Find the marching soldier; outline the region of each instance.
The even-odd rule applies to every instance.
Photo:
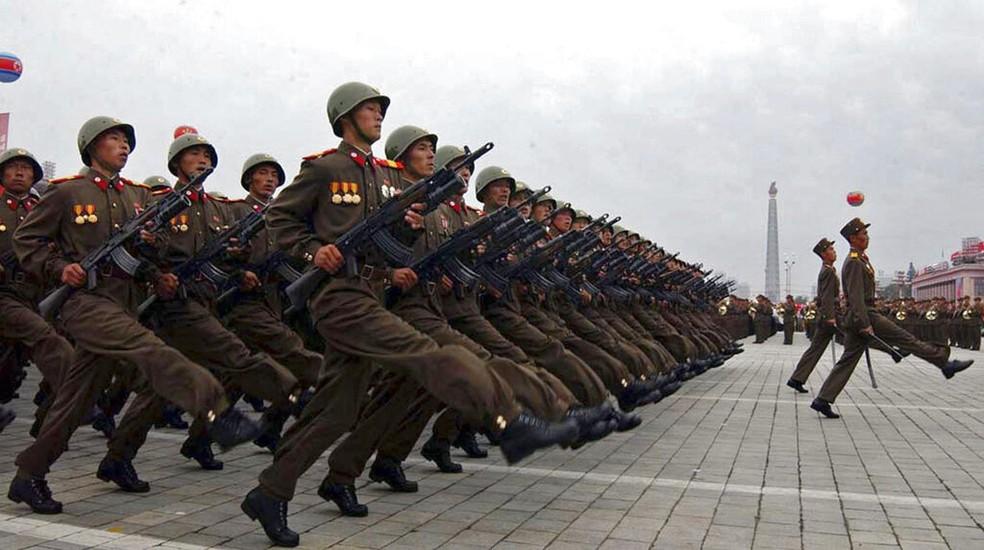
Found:
[[[39,404],[36,421],[31,433],[36,434],[64,373],[68,370],[74,358],[72,345],[61,336],[37,313],[35,304],[40,300],[43,287],[42,280],[22,268],[14,252],[12,235],[39,201],[39,196],[33,187],[43,176],[41,166],[29,151],[18,148],[12,148],[0,153],[0,193],[3,203],[0,207],[0,310],[4,311],[0,319],[0,342],[11,347],[26,347],[33,362],[42,373],[43,402]]]
[[[252,349],[264,352],[288,369],[298,380],[302,388],[310,388],[316,385],[323,359],[321,354],[306,349],[301,338],[282,321],[281,313],[283,309],[280,288],[281,280],[277,270],[279,262],[286,261],[281,255],[276,255],[272,237],[265,228],[257,234],[249,244],[249,256],[244,267],[258,278],[253,290],[236,292],[230,300],[232,304],[224,320],[229,329]],[[238,206],[237,218],[242,218],[251,212],[260,211],[267,206],[275,191],[285,180],[285,173],[279,162],[270,155],[261,153],[250,156],[243,164],[240,183],[249,194]],[[282,404],[270,407],[264,414],[265,432],[255,443],[274,452],[284,424],[292,408]]]
[[[825,381],[817,398],[812,401],[811,408],[830,418],[839,418],[830,407],[846,384],[865,349],[868,340],[873,334],[890,346],[897,347],[904,353],[911,353],[936,366],[948,380],[970,366],[974,361],[950,360],[950,348],[946,345],[934,345],[916,339],[874,309],[875,271],[865,254],[869,244],[868,225],[855,217],[841,229],[840,233],[851,245],[851,250],[842,268],[842,278],[847,304],[845,320],[845,347],[841,357]]]
[[[76,344],[76,357],[70,368],[61,375],[62,382],[35,442],[16,457],[17,471],[7,496],[15,502],[25,502],[37,513],[61,513],[62,504],[54,500],[44,478],[106,382],[116,360],[139,366],[153,390],[204,421],[212,438],[227,446],[256,438],[258,426],[228,405],[221,384],[206,370],[167,345],[135,319],[135,310],[143,296],[142,281],[153,283],[160,294],[169,295],[176,291],[177,279],[161,272],[151,263],[144,261],[136,279],[110,263],[98,267],[94,287],[79,262],[150,201],[150,189],[119,177],[136,142],[133,127],[110,117],[96,117],[83,124],[78,136],[78,151],[87,168],[86,174],[55,182],[16,230],[13,245],[24,271],[51,285],[66,284],[76,289],[60,309],[60,323]],[[126,483],[137,478],[130,462],[102,461],[97,472],[101,478]],[[145,246],[158,246],[156,235],[144,231],[140,236]]]
[[[512,461],[542,447],[564,442],[576,436],[577,427],[571,422],[552,426],[522,410],[504,381],[479,358],[459,346],[441,346],[383,308],[377,296],[388,279],[405,291],[416,284],[416,274],[404,267],[389,271],[376,249],[346,257],[333,242],[347,230],[378,209],[385,199],[401,188],[401,178],[395,163],[372,157],[371,145],[380,138],[382,122],[391,100],[363,83],[351,82],[338,87],[328,99],[328,114],[334,133],[343,139],[338,148],[307,157],[294,181],[280,193],[268,212],[267,222],[278,248],[333,275],[311,296],[308,307],[328,350],[316,391],[309,404],[278,445],[273,464],[260,474],[260,486],[251,491],[241,505],[248,517],[259,520],[270,539],[279,545],[296,546],[300,537],[286,525],[287,503],[293,496],[298,479],[338,437],[351,428],[365,399],[373,362],[392,372],[410,376],[421,386],[474,423],[481,424],[500,435],[502,447]],[[406,227],[415,232],[422,228],[422,216],[413,208],[406,213]],[[333,496],[322,488],[318,493],[328,501]],[[412,236],[401,227],[401,237],[408,240]]]
[[[837,329],[836,319],[838,299],[840,292],[840,286],[834,263],[837,257],[833,242],[823,237],[813,248],[813,252],[822,259],[822,264],[818,279],[817,289],[818,295],[817,300],[816,323],[811,344],[801,357],[792,375],[787,382],[788,386],[801,393],[809,392],[803,385],[828,347]]]
[[[758,295],[757,302],[752,318],[754,323],[754,327],[756,339],[753,343],[760,344],[772,336],[773,310],[772,305],[766,296]]]
[[[298,381],[288,370],[264,353],[254,353],[219,321],[215,312],[216,287],[201,274],[193,274],[190,280],[181,280],[179,292],[161,297],[148,312],[148,321],[163,340],[192,359],[206,366],[221,379],[229,391],[241,391],[263,398],[283,407],[296,402],[300,389]],[[200,189],[185,192],[192,205],[173,219],[166,243],[158,252],[163,269],[171,271],[192,258],[213,239],[233,222],[234,212],[230,203]],[[146,390],[135,398],[110,441],[106,460],[131,463],[153,425],[162,418],[167,399],[162,396]],[[187,184],[199,171],[218,165],[218,157],[214,147],[200,134],[184,134],[172,142],[167,155],[168,170],[178,179],[175,186]],[[207,431],[201,419],[195,418],[189,430],[189,436],[180,449],[182,455],[197,462],[205,470],[219,470],[224,465],[214,457]],[[124,491],[145,492],[150,488],[145,482],[132,478],[116,482]],[[241,289],[251,290],[259,283],[255,274],[247,270],[240,275]],[[153,197],[159,200],[175,190],[164,190]],[[220,259],[221,266],[232,271],[227,259]],[[229,254],[237,254],[230,246]]]

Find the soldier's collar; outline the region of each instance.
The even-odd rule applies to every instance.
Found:
[[[124,185],[119,174],[109,177],[102,174],[92,167],[87,172],[85,176],[86,177],[103,191],[105,191],[111,186],[118,191],[121,191]]]
[[[374,164],[374,158],[371,150],[367,152],[343,140],[338,148],[338,152],[350,158],[358,165],[364,168],[367,164],[371,166]]]
[[[249,193],[244,201],[252,205],[262,207],[266,207],[270,201],[264,201],[258,197],[256,197],[253,193]]]

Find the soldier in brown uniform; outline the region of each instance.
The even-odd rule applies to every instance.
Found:
[[[839,280],[834,266],[837,256],[833,241],[823,238],[815,246],[812,251],[822,259],[821,269],[818,277],[817,296],[816,324],[811,344],[801,357],[791,377],[787,382],[788,386],[801,393],[809,392],[803,385],[828,347],[837,329],[836,318],[838,299],[840,292]]]
[[[225,324],[251,349],[264,352],[288,369],[298,380],[302,388],[310,388],[316,385],[323,358],[319,353],[306,349],[301,338],[282,321],[282,304],[278,271],[268,263],[277,261],[272,237],[265,228],[257,234],[249,244],[249,255],[244,269],[257,276],[257,284],[252,290],[238,292],[229,300],[233,303],[224,317]],[[272,198],[274,191],[285,181],[285,173],[281,165],[270,154],[251,155],[243,164],[240,183],[249,194],[238,206],[237,218],[242,218],[254,211],[261,211]],[[264,434],[253,443],[275,451],[283,426],[291,411],[291,407],[282,405],[272,406],[264,413]]]
[[[40,199],[33,187],[43,176],[41,167],[32,154],[24,149],[12,148],[0,153],[0,226],[0,312],[0,345],[15,348],[25,347],[34,363],[42,373],[43,401],[37,409],[37,419],[31,433],[36,434],[55,392],[60,384],[62,374],[68,370],[74,358],[73,347],[62,337],[37,313],[35,305],[41,297],[42,280],[21,268],[13,249],[12,235]],[[13,417],[11,412],[6,415],[0,414],[0,430]]]
[[[207,367],[221,379],[229,392],[244,392],[270,401],[281,407],[295,402],[301,390],[298,380],[288,370],[264,353],[254,353],[237,337],[222,325],[215,313],[216,287],[200,274],[194,274],[190,280],[179,281],[181,286],[175,295],[161,298],[148,311],[148,321],[163,340],[197,362]],[[166,244],[159,252],[162,268],[170,271],[192,258],[214,238],[234,222],[234,207],[226,200],[217,198],[203,190],[188,192],[192,205],[173,219]],[[162,418],[167,399],[156,393],[145,391],[138,395],[128,409],[109,443],[107,460],[132,462],[152,426]],[[167,155],[169,171],[178,178],[177,185],[185,185],[198,171],[218,165],[218,156],[213,146],[200,134],[184,134],[172,142]],[[214,457],[204,423],[197,417],[189,429],[189,437],[181,447],[181,455],[196,461],[206,470],[219,470],[224,465]],[[243,290],[250,290],[258,284],[255,274],[246,269],[239,277]],[[150,490],[146,483],[132,480],[132,484],[120,484],[125,491]],[[232,266],[226,257],[215,261],[231,272]],[[174,190],[164,190],[153,197],[159,200]],[[229,254],[234,256],[238,252],[230,247]]]
[[[950,346],[931,344],[918,340],[874,309],[875,301],[875,272],[866,255],[869,239],[867,228],[871,224],[866,224],[858,218],[853,218],[839,232],[851,245],[851,250],[842,267],[842,279],[847,306],[844,324],[845,334],[844,352],[825,381],[818,396],[813,400],[811,407],[829,418],[839,418],[830,407],[846,384],[868,344],[869,336],[875,335],[889,345],[898,348],[904,353],[910,353],[936,366],[948,380],[970,366],[974,361],[949,360]]]
[[[150,201],[150,189],[119,177],[135,142],[133,127],[116,119],[98,116],[82,125],[78,138],[78,149],[87,169],[86,175],[55,181],[14,233],[14,247],[23,269],[51,285],[66,284],[77,289],[60,308],[61,324],[77,345],[75,361],[63,375],[61,385],[35,442],[17,456],[17,475],[11,482],[8,497],[17,502],[25,502],[38,513],[60,513],[62,504],[54,501],[44,479],[52,464],[64,450],[69,439],[111,374],[113,362],[123,361],[140,367],[153,390],[211,425],[210,435],[225,446],[256,438],[258,427],[227,404],[221,384],[206,370],[167,345],[135,319],[135,309],[144,296],[139,280],[155,283],[157,291],[165,295],[175,292],[178,282],[146,261],[137,273],[139,281],[110,263],[98,267],[94,286],[86,284],[89,278],[79,262]],[[130,463],[105,461],[99,465],[100,478],[126,483],[137,478]],[[141,237],[146,245],[157,246],[159,236],[144,231]]]
[[[300,538],[286,526],[287,501],[292,498],[298,479],[339,436],[351,429],[364,402],[372,372],[370,366],[375,363],[390,371],[410,376],[425,389],[463,414],[465,418],[501,434],[502,449],[512,461],[539,449],[576,438],[577,428],[573,421],[553,426],[521,409],[508,385],[479,358],[458,345],[441,346],[383,308],[378,298],[386,279],[406,291],[416,283],[416,275],[408,268],[388,269],[375,248],[345,257],[333,242],[372,212],[403,186],[395,163],[374,158],[370,146],[379,139],[383,119],[390,100],[372,87],[352,81],[337,88],[328,99],[328,114],[335,134],[343,139],[338,148],[306,158],[296,178],[277,197],[267,215],[267,223],[278,248],[333,275],[311,297],[307,306],[327,347],[322,373],[313,399],[279,444],[272,465],[260,474],[260,486],[252,490],[241,505],[245,513],[262,524],[266,533],[276,544],[296,546]],[[420,230],[423,219],[414,208],[406,213],[406,225],[400,228],[402,239],[412,238],[403,227]],[[322,498],[331,499],[332,495],[321,489]]]
[[[792,295],[787,295],[785,303],[782,306],[782,311],[784,334],[784,345],[792,345],[794,340],[795,327],[796,323],[796,305]]]

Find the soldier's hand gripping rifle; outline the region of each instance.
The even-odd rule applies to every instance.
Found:
[[[177,266],[172,272],[180,281],[185,282],[199,275],[211,283],[217,288],[222,288],[231,280],[232,275],[214,263],[225,255],[229,248],[233,246],[246,246],[265,226],[264,215],[269,205],[259,210],[252,210],[245,216],[240,219],[206,244],[196,255]],[[158,301],[159,297],[156,293],[152,293],[149,297],[142,302],[137,310],[138,317],[144,315],[150,307]]]
[[[302,273],[292,266],[286,253],[280,249],[269,256],[263,263],[257,266],[253,266],[249,269],[253,271],[261,281],[266,280],[270,275],[275,273],[279,278],[287,284],[292,283],[302,276]],[[217,299],[217,306],[221,309],[230,307],[234,301],[238,298],[241,292],[238,285],[230,285]]]
[[[187,184],[164,196],[161,200],[145,209],[130,219],[104,243],[87,254],[79,263],[87,275],[86,289],[94,289],[98,283],[97,270],[108,261],[114,263],[117,267],[131,276],[136,275],[142,261],[127,250],[126,246],[137,242],[141,231],[156,233],[168,226],[170,220],[189,207],[191,203],[188,192],[199,191],[206,178],[213,172],[213,168],[209,167],[200,172]],[[46,296],[39,304],[39,311],[45,318],[52,319],[75,289],[64,283]]]
[[[538,223],[527,220],[515,233],[512,240],[506,239],[491,242],[489,247],[484,254],[478,257],[472,267],[475,272],[479,274],[484,282],[491,288],[502,295],[509,291],[509,279],[501,274],[499,267],[511,252],[517,254],[531,247],[537,242],[546,237],[546,230],[544,226]]]
[[[351,278],[358,275],[354,256],[371,243],[376,245],[391,264],[402,267],[409,265],[413,258],[412,250],[397,240],[390,232],[390,227],[403,221],[407,210],[417,203],[425,204],[422,215],[431,212],[443,202],[458,192],[465,184],[456,173],[461,167],[470,165],[493,148],[491,141],[469,154],[453,165],[441,169],[428,178],[419,180],[395,196],[387,200],[374,212],[352,227],[332,243],[346,259],[346,272]],[[290,315],[305,309],[308,298],[321,284],[331,276],[328,272],[316,266],[312,266],[298,279],[286,287],[285,291],[290,305],[286,313]]]

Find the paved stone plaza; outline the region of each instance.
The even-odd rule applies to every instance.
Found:
[[[984,406],[976,396],[984,381],[984,354],[957,350],[954,355],[980,362],[948,383],[935,368],[917,361],[896,365],[885,355],[873,354],[879,390],[872,390],[863,362],[835,408],[845,416],[840,420],[821,420],[808,406],[813,393],[800,396],[783,385],[806,342],[800,333],[794,346],[781,346],[781,334],[762,346],[746,341],[746,353],[686,384],[675,396],[641,410],[645,422],[633,432],[615,435],[575,452],[551,451],[509,468],[494,449],[489,460],[464,461],[465,474],[441,475],[414,453],[407,476],[421,481],[419,494],[396,494],[361,480],[358,495],[371,508],[368,518],[344,518],[315,494],[326,467],[323,459],[301,481],[297,498],[291,504],[290,525],[302,535],[302,547],[415,548],[714,548],[898,548],[911,549],[984,548],[984,421]],[[4,499],[0,505],[0,549],[37,548],[267,548],[267,538],[239,510],[239,503],[271,456],[249,444],[221,456],[227,467],[220,473],[203,472],[177,454],[184,433],[155,429],[135,464],[140,475],[153,485],[149,495],[125,494],[96,479],[94,471],[105,449],[104,438],[85,426],[49,477],[55,496],[64,502],[66,514],[42,517]],[[26,445],[36,378],[31,376],[15,405],[20,418],[0,436],[0,483],[5,490],[13,472],[14,454]],[[807,384],[815,392],[831,366],[828,356]]]

